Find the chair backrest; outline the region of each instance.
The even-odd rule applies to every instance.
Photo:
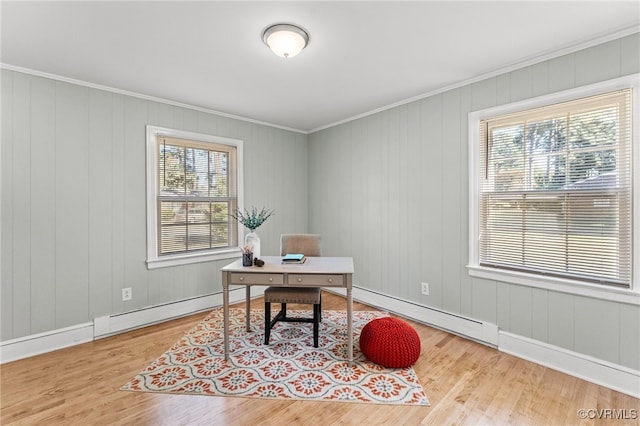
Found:
[[[316,234],[282,234],[281,237],[280,246],[281,256],[290,253],[298,253],[314,257],[321,256],[320,241],[320,235]]]

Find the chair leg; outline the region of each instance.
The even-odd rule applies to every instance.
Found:
[[[321,319],[321,313],[320,304],[314,304],[313,307],[313,335],[314,347],[318,349],[319,327],[319,323]]]
[[[265,302],[265,322],[264,320],[265,326],[265,345],[269,345],[270,336],[271,324],[271,303],[267,302]]]
[[[265,312],[264,344],[269,346],[271,328],[279,321],[294,322],[313,322],[313,342],[316,349],[319,345],[319,324],[321,321],[321,298],[317,304],[313,304],[313,317],[310,321],[308,318],[288,318],[286,311],[286,303],[280,303],[281,307],[280,312],[273,318],[271,318],[271,302],[265,302],[264,312]]]

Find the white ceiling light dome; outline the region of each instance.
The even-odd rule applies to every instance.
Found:
[[[301,52],[308,44],[309,40],[309,36],[307,32],[301,28],[295,25],[282,23],[272,25],[265,29],[262,37],[264,42],[275,54],[284,58],[290,58],[295,56]]]

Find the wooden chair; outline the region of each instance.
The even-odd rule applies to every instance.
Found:
[[[274,287],[266,288],[264,295],[265,305],[265,345],[269,344],[271,330],[276,323],[280,321],[285,322],[298,322],[313,323],[313,335],[314,347],[318,347],[318,331],[321,320],[321,289],[318,287]],[[300,253],[310,257],[316,257],[321,255],[320,244],[320,235],[314,234],[282,234],[281,238],[280,251],[283,256],[289,253]],[[287,303],[309,304],[313,305],[313,318],[288,317],[286,311]],[[271,303],[280,303],[281,307],[280,312],[271,320]]]
[[[271,328],[279,321],[286,322],[298,322],[313,323],[313,346],[317,348],[318,346],[319,325],[321,313],[321,289],[317,287],[270,287],[265,290],[264,296],[265,300],[265,345],[269,344]],[[292,317],[288,317],[286,311],[286,303],[310,304],[313,305],[313,318]],[[281,303],[281,311],[271,320],[271,303]]]

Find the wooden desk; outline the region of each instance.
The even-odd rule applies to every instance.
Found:
[[[347,289],[347,313],[348,361],[353,362],[352,306],[352,288],[353,260],[349,257],[308,257],[304,264],[281,264],[281,256],[265,256],[261,258],[266,264],[261,267],[254,266],[248,267],[242,267],[242,259],[237,260],[221,269],[222,275],[224,314],[224,343],[225,361],[229,357],[229,285],[246,285],[246,323],[247,331],[250,331],[250,289],[252,285],[291,287],[309,286],[314,287],[342,287]]]

